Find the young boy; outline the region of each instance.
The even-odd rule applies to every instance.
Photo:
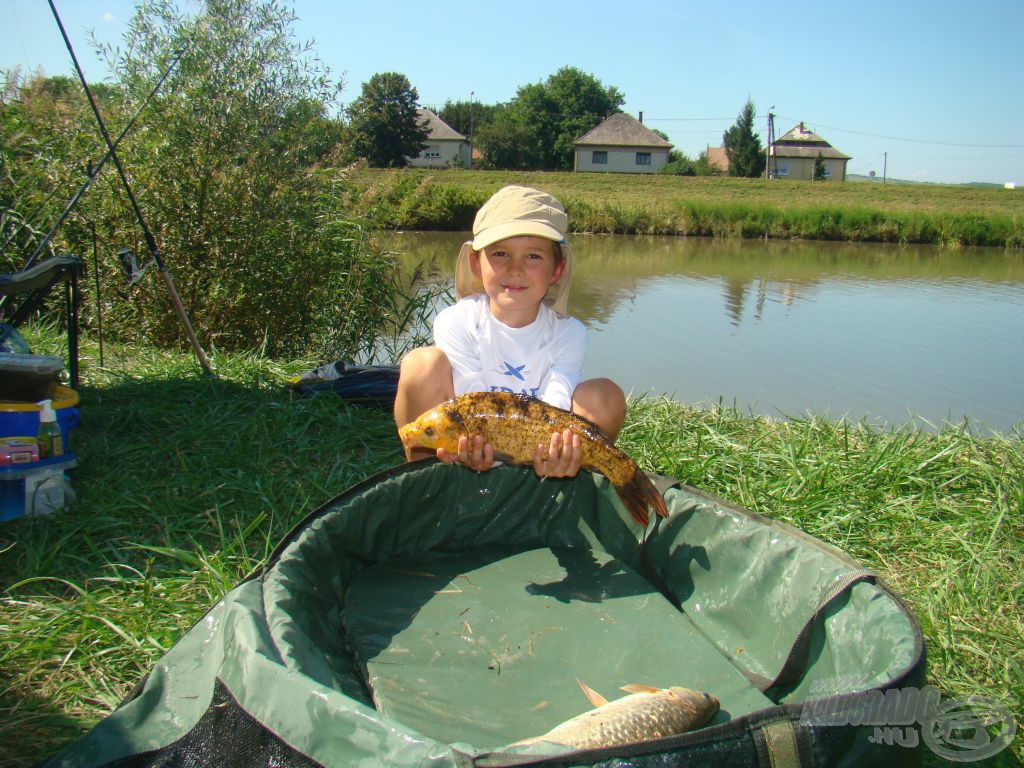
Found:
[[[521,186],[506,186],[494,194],[478,211],[473,226],[473,240],[463,244],[456,263],[456,295],[459,301],[438,314],[433,325],[435,346],[414,349],[402,359],[394,412],[396,424],[401,428],[423,412],[459,394],[477,391],[509,391],[530,394],[552,405],[572,411],[596,423],[613,442],[624,421],[626,405],[623,390],[609,379],[582,380],[587,330],[579,321],[566,315],[571,275],[571,252],[565,241],[567,215],[557,199],[539,190]],[[578,473],[582,457],[579,437],[568,431],[553,433],[548,444],[535,446],[534,467],[539,476],[570,477]],[[445,462],[457,461],[480,472],[493,466],[493,449],[478,435],[460,440],[456,455],[438,449],[437,458]],[[406,449],[408,460],[416,454]]]

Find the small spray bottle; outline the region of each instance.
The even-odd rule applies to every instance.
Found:
[[[52,406],[52,401],[48,399],[37,403],[40,407],[40,421],[37,436],[40,459],[61,456],[64,452],[62,433],[56,419],[56,414]]]

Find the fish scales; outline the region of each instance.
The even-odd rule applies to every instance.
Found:
[[[546,741],[579,749],[594,749],[633,744],[652,739],[663,738],[696,729],[706,724],[719,710],[719,702],[714,696],[679,687],[654,689],[650,692],[632,694],[604,704],[564,722],[542,735],[518,742],[514,746]]]
[[[426,412],[399,430],[402,441],[408,447],[442,448],[451,453],[456,452],[459,436],[480,434],[493,448],[496,459],[517,464],[532,464],[536,444],[547,444],[552,433],[568,429],[580,437],[583,468],[600,473],[609,479],[633,517],[642,525],[648,525],[648,505],[663,517],[669,515],[664,500],[646,475],[630,457],[611,443],[596,424],[570,411],[558,408],[526,395],[496,392],[476,392],[458,396]]]

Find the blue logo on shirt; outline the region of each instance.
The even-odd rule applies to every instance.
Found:
[[[518,393],[510,387],[499,387],[493,384],[490,388],[490,392],[500,392],[512,394],[518,394],[529,395],[533,397],[538,397],[539,388],[535,387],[528,390],[524,388],[521,388]]]
[[[506,361],[504,361],[505,370],[496,369],[496,372],[500,374],[513,377],[518,379],[525,382],[525,378],[523,374],[523,369],[525,368],[525,364],[520,366],[514,366]]]

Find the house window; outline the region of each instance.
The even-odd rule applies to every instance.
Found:
[[[428,150],[424,151],[422,157],[430,159],[437,159],[441,157],[441,152],[434,150]]]
[[[786,164],[779,163],[776,168],[774,172],[776,177],[784,177],[788,176],[788,168]]]
[[[651,152],[637,152],[635,161],[636,165],[647,166],[651,166]]]
[[[826,179],[827,179],[832,177],[832,168],[827,165],[825,166],[824,175]]]
[[[608,160],[608,155],[607,151],[592,151],[592,162],[595,164],[607,164]]]

